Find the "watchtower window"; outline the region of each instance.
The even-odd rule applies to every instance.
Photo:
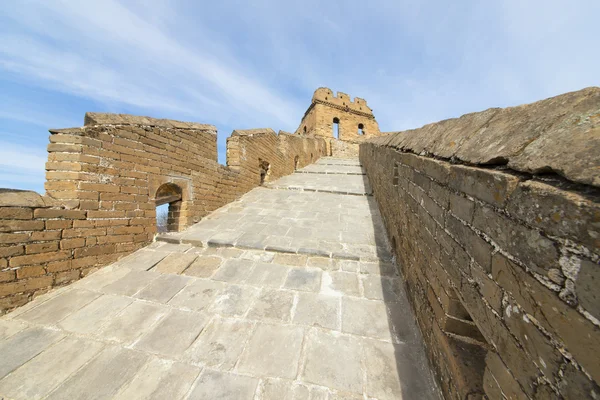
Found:
[[[339,139],[339,125],[340,121],[339,118],[335,117],[333,119],[333,134],[334,138]]]
[[[294,161],[294,170],[297,170],[298,169],[299,161],[299,156],[295,156]]]
[[[358,135],[364,135],[364,130],[363,132],[364,126],[361,122],[361,124],[358,124]]]
[[[307,132],[307,129],[305,125],[303,129],[304,134],[308,133]]]

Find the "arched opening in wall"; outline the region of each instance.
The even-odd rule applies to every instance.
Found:
[[[333,137],[337,139],[339,139],[339,125],[340,121],[339,118],[335,117],[333,119]]]
[[[157,231],[158,233],[171,232],[175,232],[179,231],[181,227],[180,218],[180,214],[182,202],[182,191],[180,187],[171,183],[165,183],[158,188],[155,197]]]
[[[307,132],[307,129],[305,125],[303,129],[304,134],[308,133]]]
[[[294,170],[297,170],[299,165],[299,156],[295,156],[294,161]]]
[[[440,306],[443,313],[438,319],[440,327],[446,335],[447,343],[450,351],[446,355],[455,359],[452,363],[458,366],[455,373],[461,376],[458,380],[467,383],[462,389],[462,393],[484,393],[484,375],[487,353],[490,347],[474,321],[469,311],[463,304],[457,290],[453,288],[440,288],[444,301],[436,306]],[[435,293],[429,301],[440,301]]]
[[[310,154],[310,160],[312,164],[313,161],[313,153]]]
[[[363,132],[364,126],[361,122],[359,125],[358,123],[358,135],[364,135],[364,130]]]
[[[267,183],[268,179],[270,172],[270,163],[266,161],[259,158],[259,167],[260,181],[260,185],[263,185],[266,181]]]

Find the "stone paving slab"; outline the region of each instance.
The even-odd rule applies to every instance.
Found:
[[[320,400],[440,399],[426,360],[420,336],[397,269],[393,262],[378,209],[370,197],[257,188],[177,236],[173,243],[157,242],[67,287],[57,289],[0,318],[0,397],[14,398],[223,399],[247,400],[290,399]],[[358,160],[324,159],[319,165],[358,169]],[[191,243],[179,244],[186,237]]]

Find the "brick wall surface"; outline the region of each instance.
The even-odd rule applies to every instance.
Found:
[[[570,399],[599,398],[600,366],[600,198],[598,165],[600,160],[600,88],[590,88],[529,105],[500,110],[489,110],[417,129],[381,137],[361,145],[360,157],[371,182],[419,324],[422,331],[432,365],[447,399],[472,399],[486,397],[490,399]],[[558,153],[556,140],[571,144]]]
[[[177,203],[176,228],[182,230],[217,208],[234,200],[261,183],[261,163],[268,166],[266,181],[292,173],[295,167],[302,167],[315,161],[326,152],[324,139],[282,133],[278,135],[270,129],[235,131],[228,140],[228,167],[217,163],[216,130],[214,126],[123,115],[87,113],[84,127],[51,131],[44,197],[34,192],[0,189],[0,313],[21,305],[52,287],[73,281],[148,244],[156,234],[156,210],[155,197],[160,187],[166,184],[174,185],[181,193],[181,200]]]

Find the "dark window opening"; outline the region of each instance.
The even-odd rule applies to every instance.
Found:
[[[182,201],[182,189],[173,183],[167,183],[160,186],[157,191],[155,197],[157,231],[158,233],[171,232],[178,232],[182,227],[180,222],[180,218]]]
[[[295,156],[294,161],[294,170],[297,170],[298,169],[299,161],[299,156]]]
[[[364,135],[364,130],[363,132],[364,126],[361,122],[361,124],[358,124],[358,135]]]
[[[260,185],[263,185],[268,179],[268,178],[270,171],[270,163],[266,161],[259,158],[259,165],[260,181]]]
[[[304,134],[306,134],[307,130],[306,126],[304,126],[303,130]]]
[[[334,119],[333,117],[333,134],[334,138],[339,139],[339,124],[340,122],[339,118],[335,117]]]
[[[398,186],[399,179],[398,172],[398,163],[396,163],[394,164],[393,175],[393,184],[394,186]]]

